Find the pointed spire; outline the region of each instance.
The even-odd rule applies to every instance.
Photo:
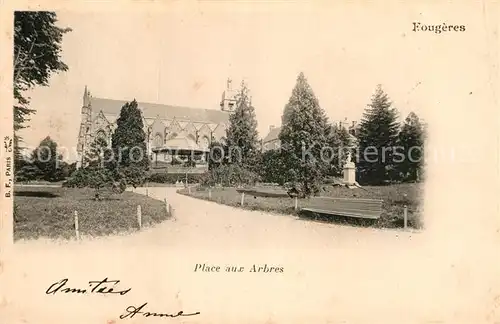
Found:
[[[83,105],[84,107],[88,107],[88,106],[90,102],[90,92],[88,90],[87,85],[85,85],[84,93],[83,98]]]

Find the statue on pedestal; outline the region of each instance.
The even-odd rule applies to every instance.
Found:
[[[344,184],[349,185],[347,186],[354,185],[356,181],[355,178],[355,165],[353,161],[351,160],[352,158],[350,150],[347,154],[347,158],[343,168],[344,174]]]

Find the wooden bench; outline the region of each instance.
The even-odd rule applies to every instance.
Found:
[[[284,190],[272,188],[257,188],[259,189],[251,188],[239,188],[238,187],[237,192],[246,194],[247,195],[255,197],[272,197],[276,198],[281,197],[288,197],[288,193]]]
[[[301,210],[315,213],[351,217],[374,219],[379,219],[383,211],[382,206],[383,200],[367,199],[336,198],[325,197],[312,197],[301,202]]]

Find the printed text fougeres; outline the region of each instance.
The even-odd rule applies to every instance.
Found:
[[[466,27],[465,25],[453,24],[441,23],[443,24],[424,24],[420,22],[413,22],[413,27],[412,31],[415,32],[432,32],[438,34],[450,32],[464,32],[466,31]]]

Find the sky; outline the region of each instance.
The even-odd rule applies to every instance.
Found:
[[[266,136],[270,125],[280,125],[282,112],[289,98],[298,74],[303,71],[321,105],[332,121],[360,119],[377,85],[381,83],[403,120],[412,110],[426,120],[432,120],[449,100],[451,92],[459,96],[479,91],[477,79],[487,77],[487,67],[473,63],[485,58],[485,45],[487,41],[479,32],[484,26],[476,25],[482,14],[480,6],[463,4],[460,11],[452,13],[447,5],[424,1],[413,5],[390,2],[382,6],[367,2],[333,3],[324,2],[296,3],[271,2],[251,5],[247,3],[198,2],[187,5],[177,1],[165,6],[142,6],[126,10],[115,7],[88,6],[85,10],[58,10],[59,26],[73,29],[64,36],[62,58],[70,70],[53,76],[48,87],[37,87],[31,93],[31,107],[38,110],[29,123],[30,127],[20,133],[27,147],[35,147],[47,134],[61,146],[70,148],[76,146],[83,92],[86,85],[94,97],[131,100],[204,108],[218,109],[227,78],[231,78],[235,86],[245,79],[251,91],[261,137]],[[412,31],[414,21],[436,24],[466,24],[469,32],[438,34]],[[464,52],[464,42],[471,45]]]

